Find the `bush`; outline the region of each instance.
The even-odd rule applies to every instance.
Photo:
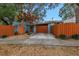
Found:
[[[16,35],[18,35],[18,32],[13,33]]]
[[[77,34],[75,34],[70,37],[76,40],[78,40],[79,39],[79,35]]]
[[[31,33],[33,32],[30,32],[26,34],[30,35],[33,34]]]
[[[2,38],[4,38],[9,37],[7,35],[3,35]]]
[[[67,39],[67,36],[63,34],[62,34],[58,36],[60,37],[58,38],[64,39],[62,40]]]
[[[3,37],[1,36],[0,36],[1,39]]]

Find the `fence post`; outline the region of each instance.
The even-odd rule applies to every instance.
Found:
[[[33,32],[36,33],[36,25],[34,25]]]
[[[48,33],[52,32],[51,31],[51,24],[48,24]]]

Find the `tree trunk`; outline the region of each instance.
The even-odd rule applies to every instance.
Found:
[[[77,5],[75,5],[75,11],[76,23],[79,23],[79,6]]]
[[[79,23],[79,8],[76,8],[75,13],[76,19],[76,23]]]

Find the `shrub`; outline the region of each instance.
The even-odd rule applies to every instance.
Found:
[[[13,33],[16,35],[18,35],[18,32]]]
[[[60,37],[58,38],[64,39],[62,40],[67,39],[67,36],[63,34],[62,34],[58,36]]]
[[[79,39],[79,35],[77,34],[75,34],[70,37],[76,40],[78,40]]]
[[[28,33],[28,31],[25,31],[25,33]]]
[[[28,35],[31,35],[32,33],[33,32],[29,32]]]
[[[9,37],[7,35],[3,35],[2,38],[4,38]]]
[[[1,39],[1,35],[0,37]]]

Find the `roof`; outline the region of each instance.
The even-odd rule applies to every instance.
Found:
[[[37,25],[42,24],[46,24],[57,23],[55,24],[59,23],[63,23],[60,21],[50,21],[46,22],[34,23],[31,25]]]

